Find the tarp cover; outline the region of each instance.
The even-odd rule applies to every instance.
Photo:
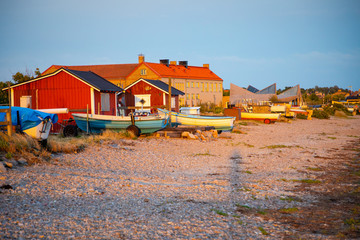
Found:
[[[51,120],[53,124],[57,122],[58,118],[57,114],[52,114],[39,111],[28,108],[16,107],[11,107],[12,125],[16,125],[20,124],[20,129],[21,131],[29,129],[36,126],[46,119],[51,119]],[[2,112],[0,112],[0,122],[2,122],[6,121],[6,113]],[[9,107],[5,106],[7,107],[0,107],[0,109],[8,109]],[[17,112],[19,112],[19,120],[18,122],[18,116]]]

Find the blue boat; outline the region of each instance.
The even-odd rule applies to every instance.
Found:
[[[15,126],[19,126],[21,132],[24,132],[30,136],[40,141],[47,140],[51,127],[51,125],[57,122],[58,118],[57,114],[52,114],[39,111],[28,108],[16,107],[11,107],[11,111],[12,125]],[[6,121],[6,112],[0,112],[0,122]],[[10,107],[0,107],[0,109],[7,109]]]
[[[72,115],[77,125],[82,131],[94,133],[100,133],[107,129],[118,131],[123,130],[132,130],[138,137],[140,134],[148,134],[153,133],[163,128],[165,128],[168,122],[166,117],[154,116],[135,116],[134,119],[135,123],[133,126],[131,116],[117,116],[105,115],[89,114],[73,113]]]

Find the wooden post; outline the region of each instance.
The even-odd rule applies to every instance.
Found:
[[[171,96],[172,98],[171,94],[172,96],[171,90],[171,86],[172,86],[171,82],[171,78],[169,76],[169,85],[168,83],[169,87],[169,91],[168,102],[169,118],[168,122],[169,122],[168,126],[171,127],[171,98],[172,100]]]
[[[8,123],[7,127],[8,135],[11,136],[12,136],[12,124],[11,107],[11,93],[10,84],[8,81],[8,93],[9,105],[8,114],[7,112],[6,116]]]
[[[168,83],[169,88],[168,93],[169,91],[168,100],[168,110],[171,111],[171,93],[172,95],[171,90],[171,86],[172,86],[171,82],[171,78],[169,76],[169,85]]]
[[[88,115],[89,110],[88,103],[87,106],[87,134],[89,134],[89,115],[88,117],[89,113]]]
[[[100,116],[100,102],[98,102],[98,113]]]

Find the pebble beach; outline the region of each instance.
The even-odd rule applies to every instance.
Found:
[[[222,132],[219,136],[205,141],[174,138],[141,137],[137,139],[126,139],[107,141],[87,147],[84,151],[74,154],[57,154],[47,163],[15,167],[0,174],[0,185],[9,184],[14,188],[0,191],[0,239],[292,239],[337,239],[336,235],[331,235],[320,232],[305,232],[267,216],[265,212],[283,209],[299,209],[311,206],[319,200],[318,195],[313,193],[328,191],[319,179],[326,173],[327,168],[359,159],[360,119],[360,115],[346,118],[333,117],[328,120],[296,120],[271,124],[247,122],[238,126],[239,133]],[[299,186],[304,184],[304,179],[318,183],[299,191]],[[286,199],[298,199],[293,201],[286,201]]]

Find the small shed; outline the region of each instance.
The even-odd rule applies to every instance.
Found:
[[[70,113],[58,114],[60,123],[65,119],[70,119],[73,112],[79,112],[92,114],[117,115],[117,93],[122,91],[122,89],[96,74],[90,71],[80,71],[61,68],[55,72],[21,83],[10,86],[11,96],[11,106],[17,106],[35,109],[49,109],[68,108]],[[54,130],[55,132],[61,128],[57,126]],[[9,90],[7,88],[2,90]]]
[[[125,103],[127,110],[126,114],[128,114],[133,107],[137,112],[139,109],[143,109],[140,111],[155,112],[157,108],[164,108],[168,105],[169,88],[168,84],[159,80],[155,80],[143,79],[141,78],[136,81],[125,88],[124,91]],[[184,95],[184,93],[173,87],[171,87],[171,107],[172,111],[179,112],[179,95]]]

